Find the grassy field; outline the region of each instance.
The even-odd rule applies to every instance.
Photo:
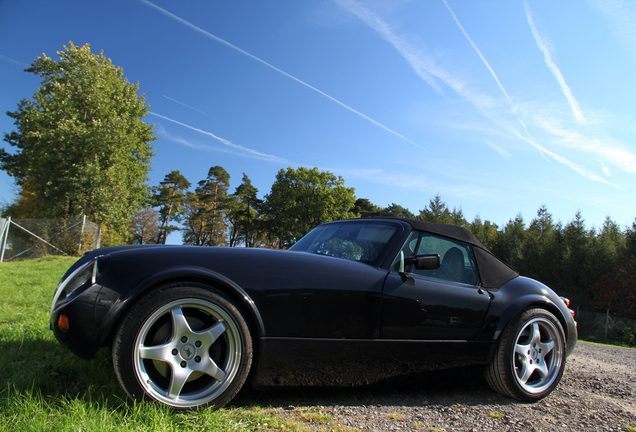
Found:
[[[232,405],[216,412],[208,409],[191,412],[177,412],[155,403],[136,403],[127,398],[121,389],[113,371],[109,349],[102,349],[96,358],[90,361],[79,359],[61,347],[48,328],[48,316],[54,289],[62,275],[75,259],[62,257],[49,257],[29,261],[0,263],[0,431],[241,431],[352,431],[327,414],[320,406],[303,406],[302,397],[297,398],[285,392],[287,402],[295,408],[291,410],[284,409],[287,405],[270,406],[272,398],[268,393],[249,391],[239,393]]]
[[[0,264],[0,431],[244,431],[267,431],[352,430],[341,426],[317,407],[296,407],[290,415],[282,409],[244,403],[216,411],[202,410],[191,412],[176,412],[154,403],[136,403],[128,399],[120,388],[112,368],[109,350],[103,349],[93,361],[81,360],[62,348],[48,329],[48,316],[54,289],[62,275],[75,259],[64,257],[48,257],[35,260]]]

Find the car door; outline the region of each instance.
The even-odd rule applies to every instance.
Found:
[[[449,340],[458,341],[475,339],[485,317],[490,301],[488,292],[480,288],[479,277],[471,245],[425,232],[413,231],[408,238],[392,265],[383,288],[382,313],[380,335],[382,339],[433,340]],[[419,270],[408,266],[401,273],[399,266],[401,253],[406,257],[412,256],[436,254],[440,256],[440,265],[438,269]]]
[[[259,270],[254,280],[241,284],[246,287],[259,285],[261,289],[255,292],[248,291],[258,304],[267,335],[273,337],[356,339],[377,339],[379,335],[383,285],[388,271],[376,265],[377,261],[386,257],[387,251],[395,247],[404,226],[397,222],[344,221],[318,227],[293,247],[293,251],[307,253],[285,254],[285,261],[267,263],[263,258],[256,264]]]

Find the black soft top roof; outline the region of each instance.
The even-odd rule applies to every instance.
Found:
[[[473,245],[481,279],[482,287],[489,289],[497,289],[510,280],[520,275],[492,253],[468,230],[458,226],[446,224],[421,221],[396,217],[386,217],[382,218],[353,219],[358,221],[365,220],[390,220],[401,221],[409,224],[413,229],[430,233],[467,243]]]
[[[410,224],[414,229],[427,232],[461,241],[481,248],[486,249],[472,233],[465,228],[453,225],[438,223],[406,219],[398,218],[389,218],[395,220],[401,220]]]

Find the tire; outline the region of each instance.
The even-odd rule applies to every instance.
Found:
[[[143,297],[126,313],[114,337],[112,353],[114,369],[120,383],[130,398],[137,400],[153,400],[177,409],[191,409],[208,406],[220,408],[233,398],[245,382],[251,365],[253,352],[251,336],[246,321],[237,307],[221,292],[209,286],[197,283],[175,283],[151,291]]]
[[[535,402],[549,395],[558,385],[564,372],[566,359],[565,352],[565,337],[561,324],[553,314],[541,308],[535,308],[526,310],[513,319],[503,331],[498,348],[493,359],[486,367],[486,380],[492,389],[504,395],[526,402]]]

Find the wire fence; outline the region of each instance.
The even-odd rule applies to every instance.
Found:
[[[100,229],[99,225],[89,221],[84,217],[80,219],[14,219],[10,218],[4,219],[0,217],[0,262],[38,258],[49,255],[80,255],[83,251],[98,248],[100,244]]]
[[[578,333],[580,339],[604,339],[619,342],[631,346],[636,346],[636,320],[624,317],[617,316],[608,309],[605,313],[600,313],[581,310],[576,311],[575,318],[578,324]]]

